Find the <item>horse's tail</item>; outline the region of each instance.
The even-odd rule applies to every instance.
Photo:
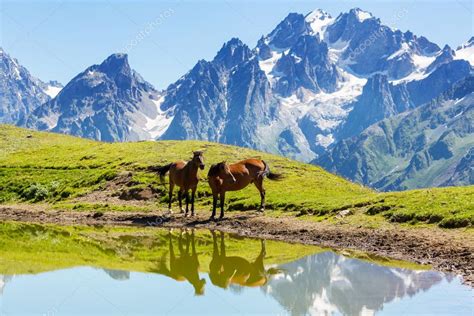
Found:
[[[156,171],[160,177],[161,182],[164,182],[164,177],[166,174],[170,169],[172,165],[172,163],[168,164],[167,165],[155,168],[154,172],[155,171]]]
[[[262,159],[263,165],[264,163],[265,168],[261,175],[264,177],[266,176],[269,180],[281,180],[283,177],[283,175],[278,173],[274,173],[270,171],[269,165],[264,161]]]

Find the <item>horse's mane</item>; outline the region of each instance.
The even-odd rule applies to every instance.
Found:
[[[222,162],[215,164],[211,165],[211,166],[208,173],[208,177],[217,176],[219,175],[220,167],[226,162]]]

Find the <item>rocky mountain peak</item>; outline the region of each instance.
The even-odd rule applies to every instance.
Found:
[[[305,16],[307,21],[308,19],[308,21],[317,19],[320,20],[332,19],[332,16],[327,12],[321,9],[318,9],[314,10]]]
[[[21,125],[25,123],[26,118],[32,111],[43,103],[49,100],[49,96],[45,93],[44,88],[47,85],[37,78],[31,75],[28,70],[24,67],[14,58],[8,55],[4,50],[0,48],[0,123]]]
[[[249,47],[243,43],[240,39],[236,38],[232,38],[232,39],[225,43],[216,55],[213,61],[218,65],[230,69],[236,65],[241,63],[246,60],[250,57],[252,53]]]
[[[98,66],[98,70],[106,74],[111,77],[115,77],[118,74],[127,75],[132,76],[132,71],[128,61],[128,55],[123,53],[116,53],[111,55],[107,58]]]
[[[371,19],[375,17],[370,12],[362,10],[363,9],[358,8],[354,8],[349,11],[348,15],[350,19],[355,18],[357,21],[362,22],[368,19]]]
[[[458,50],[470,47],[473,47],[474,45],[474,36],[472,36],[467,42],[459,46],[457,49]]]
[[[278,49],[284,49],[292,46],[298,39],[302,35],[310,33],[311,29],[309,25],[306,21],[304,15],[296,13],[290,13],[283,21],[279,23],[275,29],[269,34],[269,45],[274,47]]]

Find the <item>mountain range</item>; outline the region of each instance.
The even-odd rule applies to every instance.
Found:
[[[474,37],[456,49],[446,45],[442,48],[422,36],[390,28],[368,12],[355,8],[334,18],[323,10],[316,10],[306,15],[291,13],[251,49],[236,37],[226,42],[211,61],[201,60],[177,81],[159,92],[131,68],[126,54],[113,54],[100,64],[91,66],[75,77],[60,92],[57,84],[46,84],[33,77],[17,61],[1,51],[2,64],[0,122],[106,141],[131,141],[155,139],[200,139],[254,148],[283,155],[294,159],[316,163],[347,178],[384,190],[474,183],[472,155],[468,154],[473,147],[472,82],[474,59]]]

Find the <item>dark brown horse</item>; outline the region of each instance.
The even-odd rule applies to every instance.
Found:
[[[224,161],[217,164],[212,165],[208,173],[208,181],[213,194],[213,207],[211,219],[215,219],[218,195],[220,197],[220,205],[221,209],[220,218],[224,218],[225,191],[235,191],[243,189],[251,183],[254,183],[260,193],[261,201],[259,211],[263,212],[265,208],[265,190],[263,184],[264,177],[267,177],[271,180],[279,180],[283,176],[271,172],[268,165],[263,160],[257,159],[246,159],[233,164],[228,164]]]
[[[180,212],[184,213],[182,206],[182,199],[184,193],[186,202],[186,209],[185,216],[188,216],[189,192],[191,189],[191,215],[194,216],[195,214],[194,206],[195,194],[199,180],[198,173],[198,169],[204,169],[205,165],[204,166],[203,151],[195,151],[193,154],[193,158],[189,161],[178,161],[161,167],[157,170],[162,180],[166,173],[169,172],[169,212],[172,213],[171,203],[172,203],[173,190],[175,185],[179,186],[178,197]]]

